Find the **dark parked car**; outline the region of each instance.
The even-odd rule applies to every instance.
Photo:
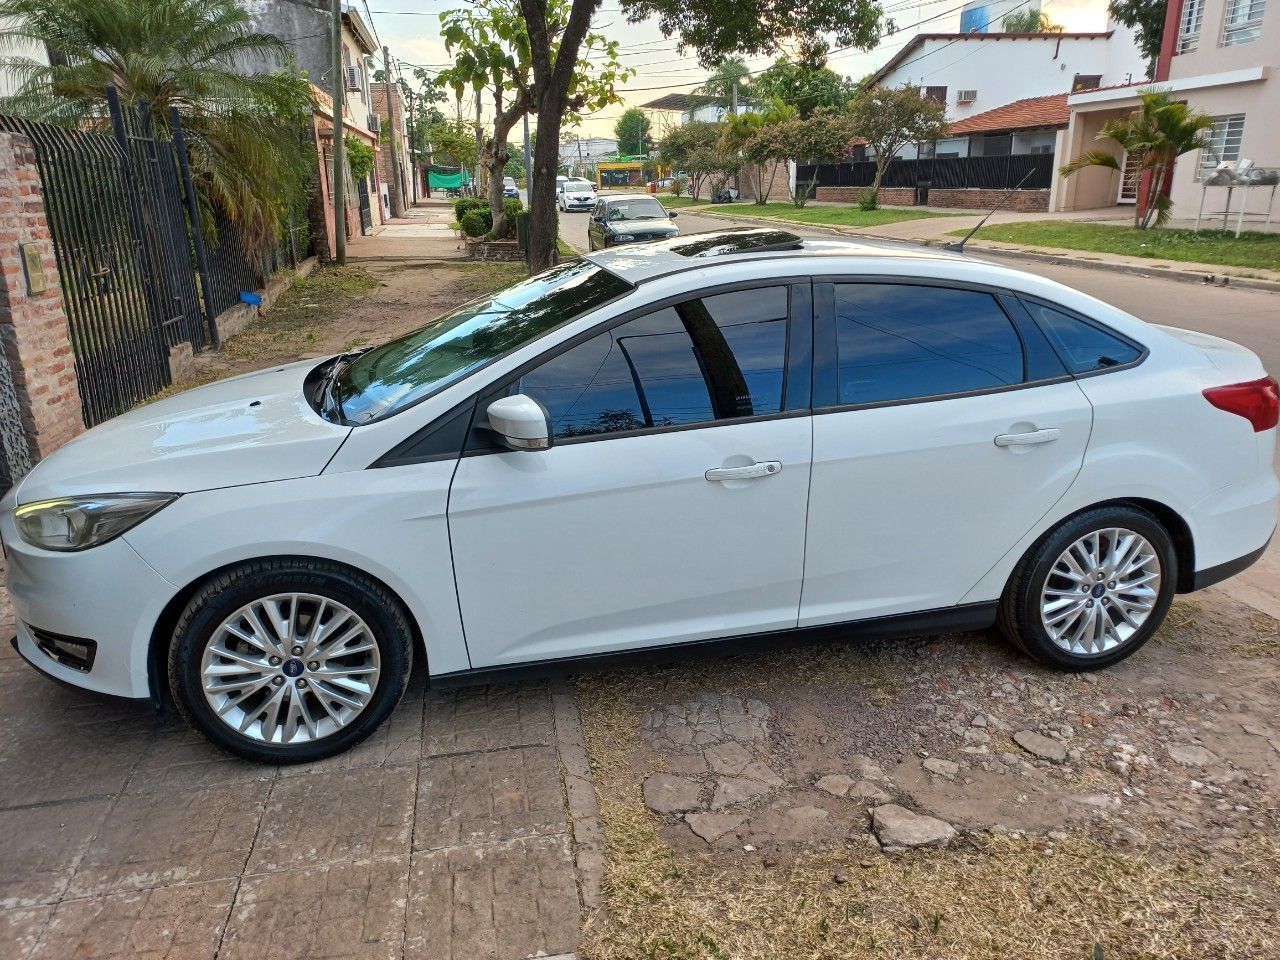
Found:
[[[588,231],[589,250],[593,251],[618,245],[673,237],[679,235],[679,229],[670,221],[676,217],[676,213],[667,211],[654,197],[639,194],[599,198],[592,210]]]

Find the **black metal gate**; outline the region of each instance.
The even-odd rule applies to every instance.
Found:
[[[26,135],[33,143],[62,289],[85,422],[89,427],[127,410],[170,384],[169,347],[186,342],[198,351],[209,344],[209,316],[202,306],[194,255],[201,240],[192,229],[181,143],[155,137],[149,105],[141,102],[135,109],[121,106],[114,89],[107,89],[112,133],[72,129],[0,115],[0,129]]]
[[[359,203],[359,212],[362,236],[368,234],[372,227],[371,200],[367,177],[357,181],[357,188]]]

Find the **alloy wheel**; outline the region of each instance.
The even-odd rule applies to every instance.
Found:
[[[204,650],[201,663],[201,685],[208,705],[222,722],[240,734],[260,742],[281,745],[308,743],[328,736],[349,725],[369,704],[377,687],[381,669],[378,644],[365,621],[347,606],[317,594],[287,593],[256,599],[237,610],[215,629]]]
[[[1126,528],[1106,528],[1087,533],[1068,546],[1053,563],[1041,592],[1040,613],[1042,624],[1053,643],[1067,653],[1085,657],[1105,654],[1128,642],[1150,617],[1159,597],[1162,572],[1159,554],[1149,541],[1140,534]]]

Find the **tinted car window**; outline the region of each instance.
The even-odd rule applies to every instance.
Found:
[[[628,430],[699,423],[780,412],[782,403],[788,298],[786,287],[773,287],[707,297],[657,311],[624,323],[558,355],[522,377],[515,389],[538,400],[547,408],[556,438],[598,435]]]
[[[631,220],[669,219],[667,212],[657,201],[649,198],[639,198],[623,201],[609,201],[606,217],[610,222]]]
[[[587,260],[573,260],[472,302],[416,331],[359,355],[337,377],[336,396],[341,413],[348,422],[363,423],[393,414],[561,324],[574,319],[631,290],[631,285]]]
[[[1141,356],[1141,351],[1133,345],[1117,336],[1081,319],[1035,302],[1026,302],[1026,307],[1046,332],[1070,372],[1083,373],[1132,362]]]
[[[1013,385],[1024,380],[1024,357],[1016,330],[993,297],[981,292],[935,287],[888,284],[836,284],[835,289],[839,404],[854,404],[928,397]]]

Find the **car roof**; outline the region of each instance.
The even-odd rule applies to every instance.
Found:
[[[631,193],[627,194],[609,194],[601,197],[606,201],[632,201],[640,199],[651,199],[656,201],[658,199],[650,194],[640,193]]]
[[[739,264],[749,260],[799,260],[853,258],[904,263],[926,261],[955,264],[972,263],[985,269],[1000,270],[994,265],[974,261],[962,254],[900,241],[869,239],[832,239],[803,237],[775,228],[730,228],[725,230],[693,234],[596,252],[588,255],[588,259],[630,283],[635,284],[681,272],[721,265]],[[629,198],[610,196],[609,200]]]

